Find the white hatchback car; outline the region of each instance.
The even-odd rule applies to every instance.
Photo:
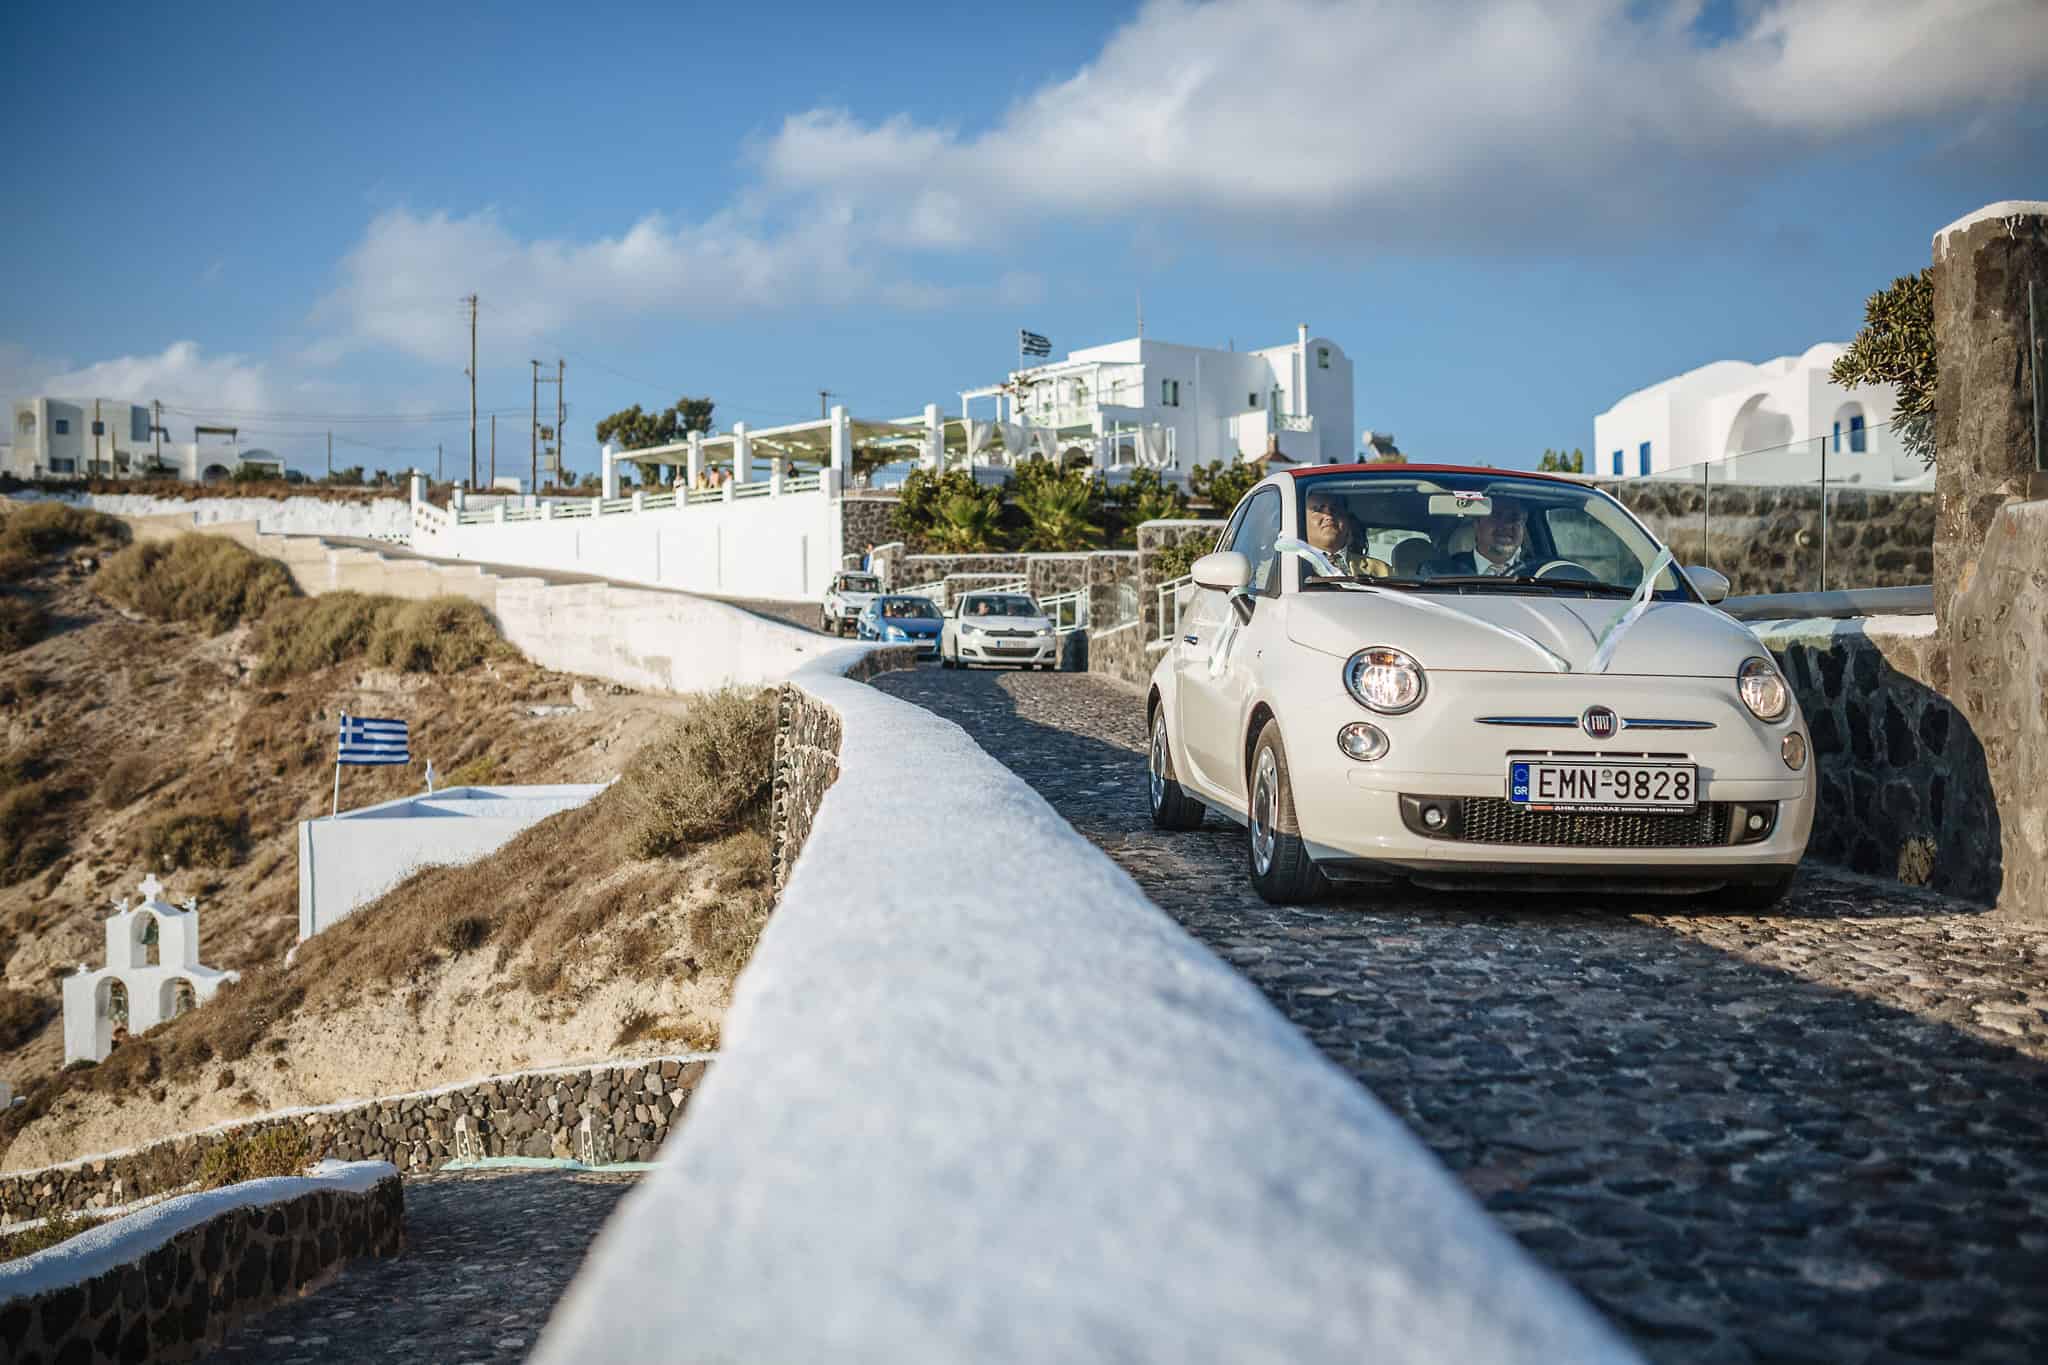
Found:
[[[1192,829],[1211,808],[1247,827],[1249,879],[1264,898],[1281,903],[1313,900],[1333,881],[1704,892],[1734,906],[1763,908],[1783,894],[1810,838],[1816,790],[1802,715],[1769,653],[1746,627],[1710,605],[1727,595],[1728,580],[1710,569],[1682,568],[1623,504],[1592,486],[1566,479],[1458,467],[1365,465],[1308,468],[1270,476],[1243,498],[1213,552],[1193,565],[1194,590],[1149,689],[1149,801],[1156,826]]]
[[[1012,665],[1028,669],[1034,666],[1050,671],[1058,665],[1059,639],[1053,621],[1029,594],[1012,590],[967,592],[948,607],[942,631],[939,656],[943,667],[954,668],[977,664]]]
[[[879,578],[872,573],[848,571],[834,574],[820,610],[820,631],[841,635],[853,633],[861,612],[881,590]]]

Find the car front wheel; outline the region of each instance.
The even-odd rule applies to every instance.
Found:
[[[1254,747],[1249,795],[1248,844],[1248,876],[1254,890],[1266,901],[1276,904],[1306,904],[1324,896],[1329,885],[1307,852],[1297,823],[1287,761],[1277,725],[1269,723],[1261,730]]]
[[[1177,781],[1168,736],[1164,705],[1156,708],[1153,718],[1151,743],[1148,758],[1148,795],[1153,824],[1156,828],[1178,831],[1193,830],[1201,825],[1205,812],[1202,804],[1188,796]]]

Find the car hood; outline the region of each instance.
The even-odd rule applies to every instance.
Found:
[[[1050,618],[1041,617],[991,616],[964,616],[959,618],[961,625],[972,625],[979,629],[1028,630],[1034,631],[1051,629],[1052,625]]]
[[[843,604],[854,607],[863,607],[874,599],[877,594],[871,593],[836,590],[827,594],[829,597]]]
[[[1288,599],[1287,634],[1294,643],[1342,658],[1367,645],[1385,645],[1406,651],[1428,670],[1556,673],[1560,667],[1543,653],[1500,632],[1512,630],[1565,661],[1573,672],[1590,672],[1603,634],[1631,605],[1626,599],[1496,594],[1411,594],[1389,590],[1373,593],[1338,591],[1303,593]],[[1605,671],[1616,674],[1731,677],[1745,659],[1767,653],[1745,626],[1713,608],[1691,602],[1653,602],[1622,634]]]
[[[910,634],[930,634],[939,633],[943,622],[934,618],[883,618],[875,623],[877,629],[885,632],[891,628],[900,629]]]

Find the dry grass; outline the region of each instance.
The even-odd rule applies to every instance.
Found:
[[[127,754],[116,759],[104,770],[95,789],[95,797],[109,810],[123,809],[145,794],[155,785],[157,770],[150,760],[140,754]]]
[[[296,1126],[278,1126],[219,1142],[207,1148],[202,1157],[200,1175],[201,1188],[210,1190],[261,1178],[303,1175],[312,1158],[310,1143],[304,1131]]]
[[[167,872],[187,868],[225,868],[234,866],[247,848],[249,822],[245,813],[221,808],[185,808],[146,823],[137,833],[135,851],[151,869]]]
[[[625,809],[628,849],[634,857],[654,857],[745,830],[766,833],[771,793],[776,710],[776,692],[727,688],[697,697],[683,722],[641,750],[618,784]]]
[[[341,591],[310,599],[294,599],[273,605],[260,624],[252,642],[259,659],[257,679],[268,684],[315,672],[357,658],[404,672],[455,673],[510,651],[479,604],[456,595],[416,601]]]
[[[100,596],[155,620],[193,622],[218,635],[243,621],[259,619],[270,607],[295,595],[291,579],[282,564],[256,555],[232,540],[213,535],[187,534],[168,541],[134,544],[110,558],[94,577],[92,587]]]
[[[41,995],[0,986],[0,1051],[11,1051],[32,1038],[58,1011],[56,1001],[47,994]]]
[[[66,1241],[97,1225],[97,1220],[62,1211],[34,1226],[22,1229],[0,1239],[0,1263],[23,1258]]]
[[[42,639],[47,634],[49,623],[47,614],[40,604],[28,597],[9,594],[0,597],[0,653],[11,653],[26,648]]]
[[[116,517],[63,504],[42,502],[12,505],[0,519],[0,556],[38,559],[59,550],[78,545],[93,545],[114,549],[129,542],[128,528]]]
[[[61,808],[73,794],[49,774],[49,764],[39,748],[12,750],[0,759],[0,885],[9,885],[25,879],[53,864],[69,850]]]

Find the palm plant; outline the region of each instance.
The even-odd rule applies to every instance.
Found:
[[[957,492],[947,493],[937,500],[930,538],[944,553],[973,553],[990,549],[993,545],[999,517],[1000,495],[995,489]]]
[[[1066,473],[1053,472],[1021,482],[1013,494],[1013,505],[1022,513],[1028,525],[1025,548],[1052,551],[1076,550],[1090,547],[1100,532],[1094,518],[1100,507],[1100,491],[1085,470]]]

